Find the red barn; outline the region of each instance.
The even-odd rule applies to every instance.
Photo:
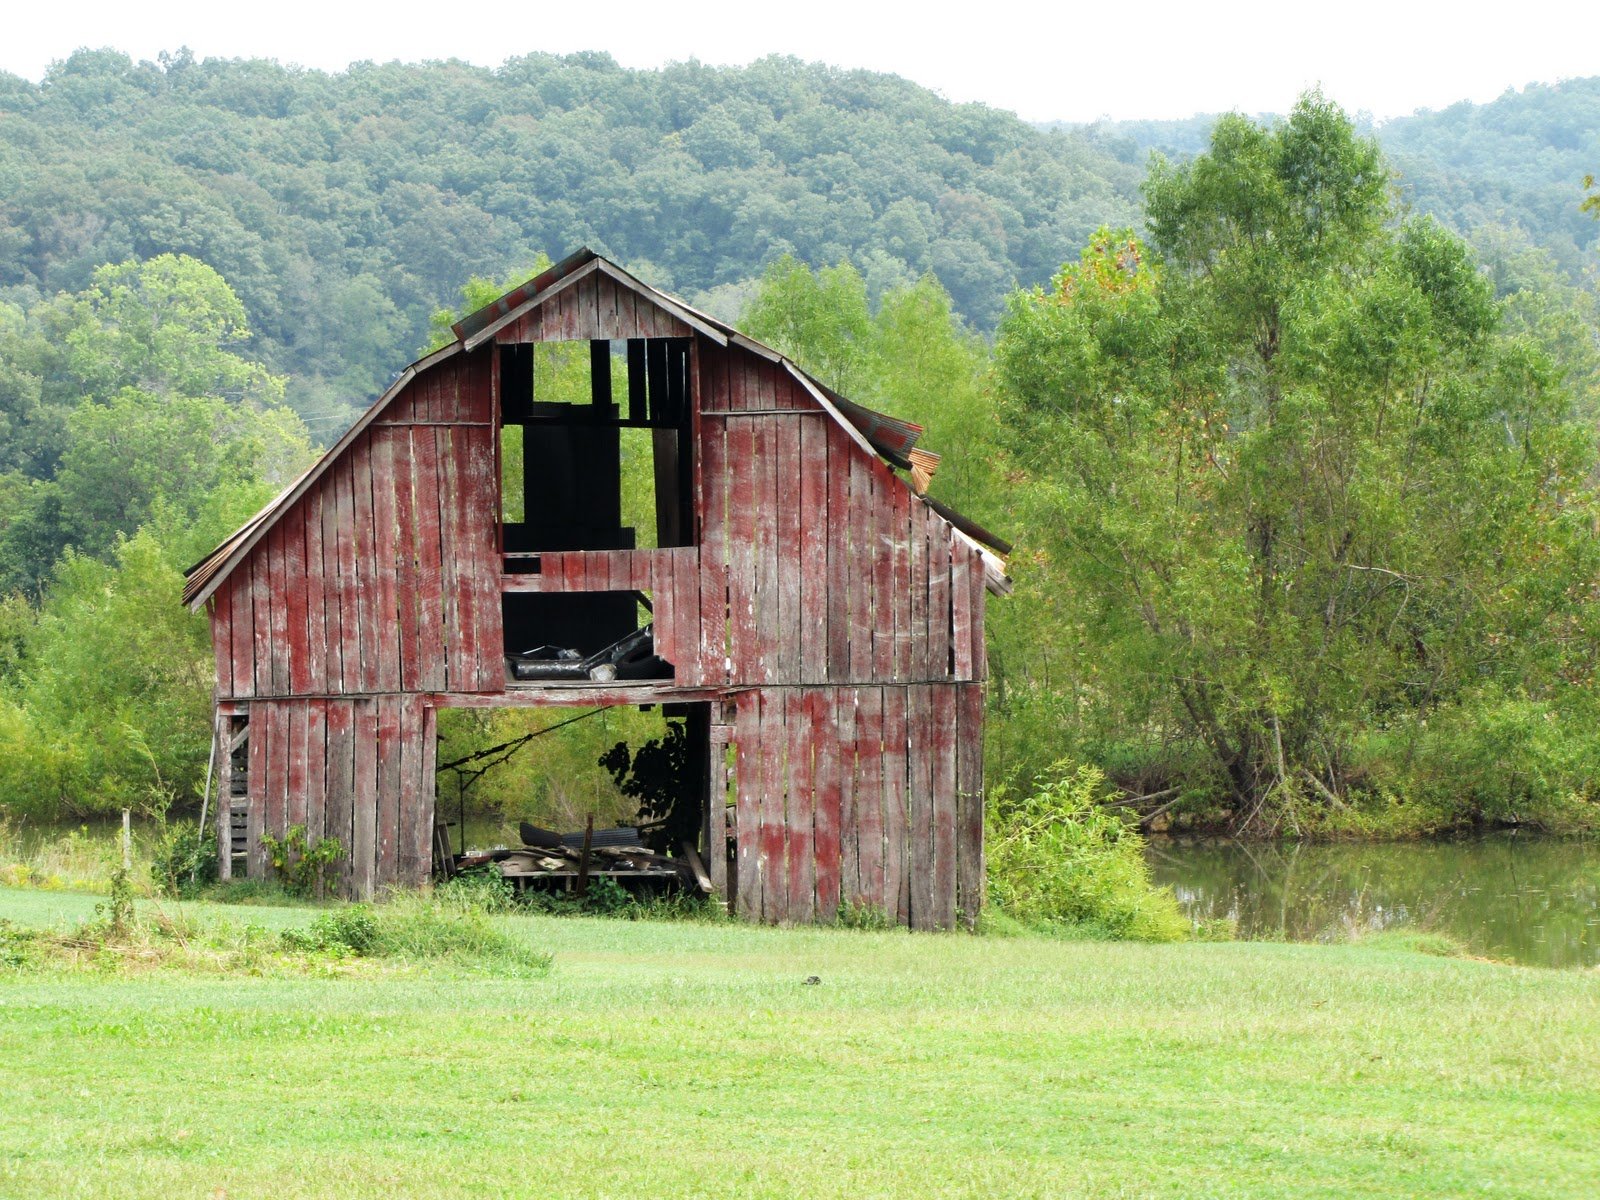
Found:
[[[714,884],[741,916],[772,922],[831,920],[842,901],[875,906],[912,928],[946,928],[975,916],[983,899],[982,711],[985,593],[1003,588],[1002,542],[921,494],[937,457],[914,447],[920,428],[851,404],[773,351],[583,250],[459,323],[455,342],[412,365],[304,476],[189,572],[184,601],[211,614],[223,788],[218,848],[223,871],[265,872],[262,836],[300,824],[347,847],[342,886],[351,896],[428,879],[434,846],[435,713],[442,706],[661,705],[683,716],[704,771],[701,847]],[[653,480],[654,530],[624,523],[623,445],[646,445]],[[587,369],[587,395],[551,396],[536,365],[549,342]]]

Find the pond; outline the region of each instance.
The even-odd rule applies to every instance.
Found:
[[[1186,913],[1196,920],[1234,919],[1240,938],[1338,941],[1384,929],[1404,927],[1448,935],[1478,954],[1531,965],[1593,967],[1600,963],[1600,842],[1543,838],[1508,834],[1465,840],[1375,844],[1250,843],[1152,838],[1147,853],[1155,881],[1172,887]]]

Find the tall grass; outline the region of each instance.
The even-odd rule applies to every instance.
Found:
[[[29,827],[0,811],[0,885],[103,893],[108,890],[109,870],[120,852],[115,838],[84,825],[60,831]],[[136,837],[133,848],[133,874],[142,880],[149,877],[149,852]]]

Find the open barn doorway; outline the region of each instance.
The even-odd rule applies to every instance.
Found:
[[[435,879],[477,872],[505,880],[514,892],[537,904],[612,906],[630,897],[644,901],[676,896],[691,901],[721,901],[729,850],[725,835],[728,794],[725,741],[714,738],[710,703],[622,704],[590,706],[543,704],[539,706],[443,709],[438,718],[434,855]]]

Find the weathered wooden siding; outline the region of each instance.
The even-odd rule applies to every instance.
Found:
[[[982,646],[984,582],[982,557],[877,457],[865,450],[781,367],[751,353],[700,344],[700,579],[697,600],[705,650],[698,657],[700,673],[678,681],[705,686],[736,684],[909,683],[982,680],[986,675]]]
[[[438,692],[479,693],[504,689],[497,527],[498,492],[487,352],[455,358],[416,378],[278,520],[267,535],[219,588],[212,602],[219,696],[230,698]]]
[[[498,488],[491,345],[426,368],[354,438],[224,580],[211,601],[219,697],[250,717],[248,834],[252,872],[263,870],[261,835],[299,823],[350,848],[340,882],[353,895],[427,877],[433,816],[433,704],[537,703],[538,687],[506,692],[500,598],[503,591],[649,591],[659,653],[673,664],[684,697],[714,700],[713,757],[732,749],[737,853],[732,873],[714,855],[709,868],[745,917],[776,923],[832,919],[842,902],[870,905],[912,928],[945,928],[976,916],[983,894],[982,718],[984,566],[980,555],[783,367],[751,350],[694,338],[695,406],[692,416],[696,545],[655,550],[542,553],[537,573],[504,575],[497,542]],[[499,341],[690,337],[694,332],[678,317],[593,271],[499,332]],[[708,847],[715,845],[723,813],[708,812]],[[623,687],[587,699],[629,702]]]
[[[618,340],[638,338],[689,337],[694,331],[677,317],[596,270],[572,282],[495,335],[499,342]]]
[[[337,838],[348,853],[329,875],[329,883],[345,894],[367,898],[383,887],[418,884],[429,875],[434,814],[434,708],[414,694],[355,698],[256,699],[242,710],[249,718],[249,782],[250,820],[247,830],[250,875],[270,877],[263,832],[281,838],[292,825],[305,826],[308,842],[323,837]]]
[[[832,920],[841,902],[880,908],[890,919],[917,929],[945,929],[974,920],[983,900],[981,684],[971,683],[760,688],[737,693],[732,741],[736,749],[736,911],[745,918],[774,923]]]

